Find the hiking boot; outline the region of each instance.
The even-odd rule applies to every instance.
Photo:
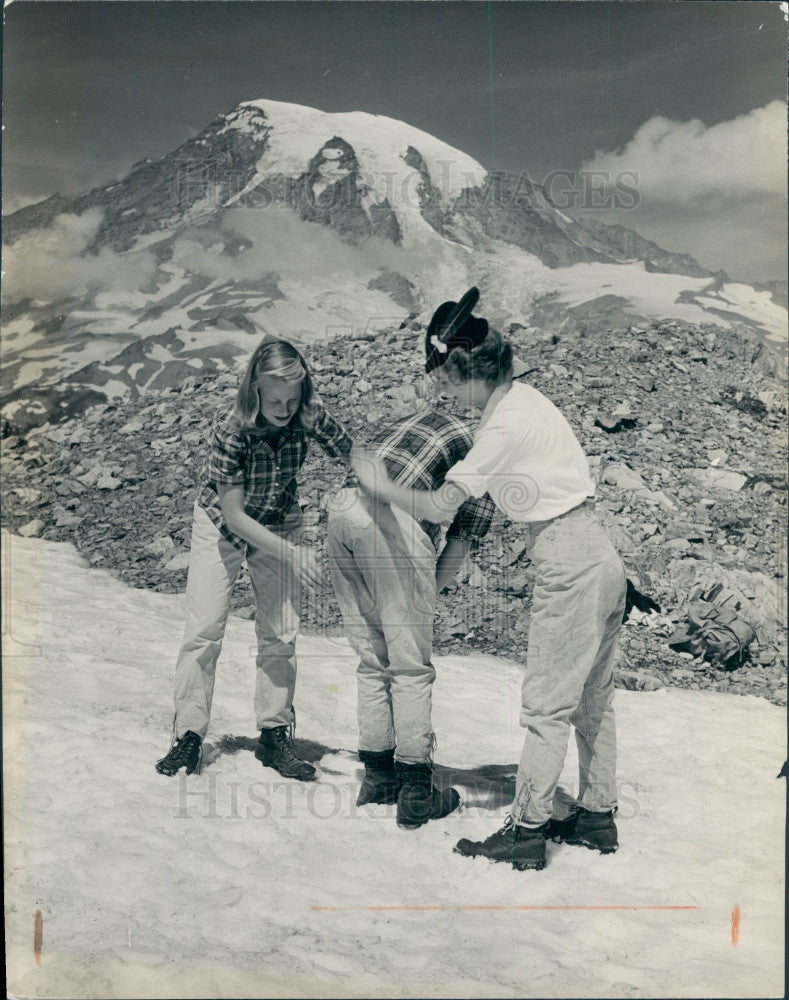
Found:
[[[397,824],[404,828],[415,829],[432,819],[443,818],[457,808],[460,803],[459,793],[453,788],[439,790],[432,785],[432,763],[408,764],[396,760],[395,765],[396,774],[402,785],[397,798]]]
[[[555,841],[560,842],[573,833],[577,819],[577,811],[573,811],[569,816],[563,819],[552,818],[545,824],[544,831],[544,838]]]
[[[357,806],[373,803],[378,804],[391,804],[397,802],[401,784],[394,767],[394,749],[380,752],[360,750],[358,755],[365,768],[365,773],[356,802]]]
[[[454,852],[467,857],[485,857],[492,861],[511,863],[515,870],[542,870],[546,864],[546,854],[544,825],[536,828],[527,828],[514,823],[512,816],[508,816],[502,828],[491,835],[484,841],[475,842],[463,838],[454,846]]]
[[[176,739],[166,756],[158,761],[155,766],[159,773],[169,776],[174,776],[182,767],[186,767],[186,774],[190,775],[199,769],[202,738],[191,730],[187,730],[182,737]]]
[[[549,820],[545,834],[546,838],[571,845],[587,847],[605,854],[614,853],[618,847],[617,827],[614,821],[614,810],[603,812],[592,812],[579,806],[572,815],[564,820]]]
[[[296,756],[292,748],[292,736],[288,727],[283,725],[270,729],[261,729],[260,736],[255,752],[255,756],[262,764],[272,767],[284,777],[305,781],[313,780],[316,776],[316,770],[312,765]]]

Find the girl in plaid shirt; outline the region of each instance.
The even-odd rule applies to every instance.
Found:
[[[285,341],[265,339],[252,355],[234,400],[219,406],[213,421],[194,514],[186,594],[186,629],[176,668],[174,742],[168,754],[155,765],[160,774],[173,775],[184,766],[188,775],[198,767],[201,745],[208,729],[216,666],[227,621],[232,588],[245,557],[256,599],[257,670],[254,705],[260,736],[255,757],[286,777],[312,781],[316,769],[293,754],[293,702],[296,674],[295,641],[300,615],[301,585],[320,586],[323,578],[312,550],[297,544],[301,519],[296,480],[312,437],[331,457],[347,459],[352,443],[346,431],[313,396],[313,384],[306,362],[297,349]]]

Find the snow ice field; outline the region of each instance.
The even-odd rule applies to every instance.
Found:
[[[9,536],[3,539],[3,674],[7,971],[10,997],[763,997],[783,995],[785,782],[775,778],[785,757],[785,711],[760,699],[692,691],[618,692],[620,851],[611,857],[550,843],[548,868],[530,873],[454,855],[451,847],[460,836],[485,837],[506,815],[522,734],[518,726],[519,664],[498,657],[438,657],[434,698],[438,781],[453,781],[464,801],[463,810],[414,832],[397,829],[391,806],[354,807],[361,769],[355,757],[355,661],[345,640],[300,636],[297,745],[307,758],[320,762],[318,783],[286,782],[252,755],[253,622],[231,617],[219,669],[203,773],[164,779],[152,766],[167,748],[170,733],[172,672],[182,630],[181,598],[127,588],[104,571],[90,570],[71,546]],[[576,765],[572,750],[561,786],[572,793]]]

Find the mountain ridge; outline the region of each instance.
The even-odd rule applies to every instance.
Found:
[[[757,290],[701,268],[689,255],[671,254],[631,230],[565,214],[525,172],[518,177],[484,170],[472,157],[405,123],[361,112],[334,114],[280,102],[246,101],[214,119],[207,128],[158,160],[142,159],[121,180],[69,198],[58,195],[12,213],[5,220],[3,416],[25,426],[79,413],[92,399],[127,399],[146,391],[158,367],[155,384],[171,383],[183,370],[225,371],[267,334],[306,344],[335,335],[383,337],[415,313],[425,322],[437,303],[476,283],[481,289],[490,321],[506,331],[512,324],[571,335],[575,326],[588,334],[604,325],[667,318],[755,330],[768,340],[785,341],[786,312],[773,303],[774,289]]]
[[[360,212],[360,194],[353,198],[353,189],[365,187],[353,146],[339,134],[330,134],[299,171],[271,170],[257,181],[253,157],[264,160],[273,128],[265,111],[266,106],[313,111],[283,102],[244,102],[213,120],[205,130],[161,158],[139,160],[122,179],[76,196],[55,195],[4,217],[4,239],[11,246],[28,230],[48,227],[60,213],[79,214],[98,205],[108,213],[86,253],[108,243],[120,251],[131,249],[134,238],[164,229],[171,218],[182,223],[208,195],[218,208],[233,206],[259,208],[281,201],[298,210],[302,219],[330,224],[351,243],[364,236],[381,235],[399,244],[403,233],[387,196],[368,205],[368,213]],[[438,143],[460,162],[438,161],[446,169],[437,186],[420,150],[409,142],[401,160],[421,176],[416,192],[422,214],[440,236],[465,211],[481,222],[487,235],[504,238],[536,254],[549,268],[582,260],[648,259],[655,269],[695,276],[714,276],[687,254],[672,254],[626,227],[570,218],[557,208],[546,191],[523,172],[519,176],[500,171],[487,172],[477,162],[415,128],[404,126],[415,135]],[[315,113],[342,130],[341,120],[357,119],[401,125],[394,120],[361,112],[333,115]],[[339,224],[330,209],[355,207],[357,226]],[[554,239],[576,248],[574,253],[564,246],[564,255],[534,237],[540,228]],[[339,169],[333,181],[324,176],[327,162]],[[280,156],[273,158],[279,167],[294,166]],[[532,216],[532,229],[523,231],[526,216]],[[387,181],[386,170],[372,180]],[[620,254],[619,244],[629,242]]]

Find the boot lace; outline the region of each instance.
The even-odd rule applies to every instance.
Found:
[[[187,764],[196,746],[197,750],[197,761],[195,769],[195,773],[200,774],[202,770],[203,758],[203,753],[202,742],[199,736],[191,731],[187,731],[181,739],[176,739],[171,752],[175,751],[178,761]]]
[[[288,726],[282,726],[276,727],[271,731],[274,739],[280,748],[278,761],[288,764],[298,763],[301,761],[294,752],[292,745],[293,737],[295,726],[292,724]]]

